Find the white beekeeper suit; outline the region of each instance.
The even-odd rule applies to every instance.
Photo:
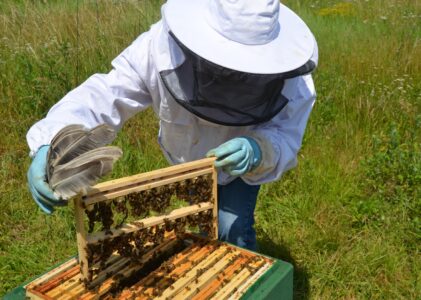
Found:
[[[175,164],[203,158],[208,151],[233,138],[240,136],[249,136],[257,141],[262,151],[262,161],[258,167],[243,175],[242,179],[249,184],[260,184],[278,179],[287,170],[295,166],[297,153],[300,147],[308,118],[315,100],[315,91],[311,75],[306,74],[285,80],[282,93],[290,102],[272,118],[266,122],[244,126],[226,126],[211,122],[197,116],[175,101],[164,85],[159,72],[176,68],[184,61],[183,52],[168,32],[171,31],[186,45],[197,54],[225,67],[252,73],[285,73],[310,61],[317,65],[317,46],[313,36],[303,22],[290,10],[276,1],[262,1],[270,10],[279,10],[279,28],[270,28],[270,34],[261,31],[258,26],[252,27],[244,23],[245,18],[253,18],[248,15],[243,16],[231,7],[225,7],[224,1],[186,1],[186,5],[176,5],[180,1],[173,0],[162,6],[163,19],[152,26],[150,30],[142,34],[112,62],[113,69],[107,74],[95,74],[53,106],[45,118],[34,124],[27,134],[27,139],[32,156],[41,145],[49,144],[57,132],[68,124],[82,124],[89,128],[105,122],[118,130],[123,126],[124,122],[137,113],[152,106],[159,120],[160,127],[158,140],[164,154],[170,163]],[[196,20],[200,25],[190,25],[193,17],[186,19],[181,15],[206,8],[206,20]],[[235,179],[224,172],[219,172],[219,184],[226,184]],[[254,47],[254,53],[241,55],[241,48]],[[260,49],[268,44],[276,50],[264,52]],[[245,3],[252,7],[258,5],[253,1],[233,1]],[[225,43],[226,47],[215,47],[215,42]],[[256,25],[260,22],[261,16],[256,15]],[[243,22],[232,22],[232,20],[242,18]],[[281,44],[285,54],[276,44]],[[246,55],[256,55],[250,60]]]
[[[118,130],[134,114],[152,106],[160,121],[159,142],[168,162],[175,164],[199,159],[207,155],[216,155],[215,166],[223,168],[218,171],[218,238],[252,250],[256,250],[256,234],[253,228],[255,207],[260,184],[278,179],[287,170],[294,167],[308,118],[315,100],[315,91],[310,73],[317,65],[317,47],[314,37],[303,21],[293,12],[276,0],[170,0],[162,7],[162,19],[137,39],[112,62],[113,68],[109,74],[95,74],[52,107],[47,116],[28,131],[27,139],[34,159],[28,172],[29,188],[36,203],[47,213],[52,213],[54,206],[66,204],[56,197],[45,179],[47,150],[53,138],[61,129],[70,124],[80,124],[91,129],[104,122]]]

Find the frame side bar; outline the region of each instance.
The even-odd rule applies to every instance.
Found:
[[[217,190],[218,184],[217,179],[218,181],[217,175],[217,171],[213,164],[212,166],[213,170],[212,171],[212,195],[213,209],[212,214],[213,234],[214,234],[212,238],[214,239],[218,239],[218,195]]]
[[[75,215],[76,223],[76,234],[77,238],[78,256],[79,263],[80,267],[81,277],[83,281],[89,280],[88,275],[88,271],[89,265],[88,267],[87,250],[87,236],[84,225],[84,212],[83,205],[81,197],[76,197],[74,200]]]

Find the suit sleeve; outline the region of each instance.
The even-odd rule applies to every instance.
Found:
[[[78,87],[71,91],[50,109],[46,117],[33,125],[27,133],[27,141],[30,148],[30,156],[34,155],[40,146],[49,144],[58,131],[70,124],[81,124],[88,128],[92,128],[105,122],[117,131],[123,126],[124,122],[134,115],[150,106],[152,102],[150,94],[147,87],[148,73],[150,69],[150,33],[146,32],[140,36],[112,62],[112,70],[107,74],[94,74]]]
[[[288,170],[296,166],[297,162],[297,154],[302,144],[303,137],[309,116],[315,101],[316,95],[313,81],[311,75],[306,75],[295,78],[286,81],[286,87],[283,92],[285,96],[290,100],[287,106],[270,121],[264,124],[255,127],[250,136],[256,140],[260,146],[262,151],[262,161],[258,167],[242,177],[244,181],[250,184],[260,184],[273,181],[278,179]]]

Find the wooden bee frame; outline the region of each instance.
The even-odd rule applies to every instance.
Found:
[[[208,158],[199,160],[132,176],[109,181],[94,186],[87,196],[76,198],[74,202],[75,206],[75,211],[78,253],[81,277],[82,281],[89,284],[89,264],[87,250],[89,245],[100,243],[105,239],[113,239],[122,235],[135,232],[145,228],[163,224],[169,220],[175,220],[204,211],[212,211],[212,232],[211,237],[216,240],[218,235],[217,210],[217,174],[214,165],[215,158]],[[200,202],[196,204],[174,210],[167,214],[149,217],[135,221],[107,231],[103,231],[90,234],[86,231],[84,222],[85,210],[94,204],[113,199],[133,193],[147,190],[198,177],[204,175],[209,175],[212,179],[212,193],[211,200],[206,202]]]

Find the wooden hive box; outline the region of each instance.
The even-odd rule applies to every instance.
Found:
[[[78,250],[78,257],[67,261],[24,286],[26,297],[30,299],[240,299],[292,299],[292,266],[288,264],[217,240],[217,174],[213,165],[214,159],[210,158],[97,184],[87,196],[75,199],[75,210]],[[17,295],[22,295],[22,287],[13,292],[5,299],[20,299]],[[201,231],[202,235],[189,233],[186,227],[195,228]],[[174,203],[184,204],[184,207],[174,207]],[[148,215],[152,211],[154,216]]]

